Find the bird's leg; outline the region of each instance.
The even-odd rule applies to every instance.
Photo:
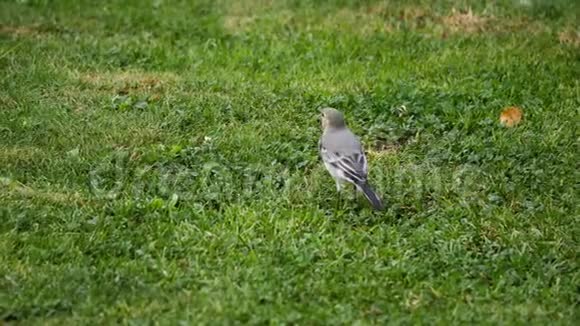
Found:
[[[358,193],[357,186],[354,184],[352,184],[352,192],[350,191],[348,191],[348,195],[350,199],[354,200],[355,202],[358,201]]]
[[[336,206],[337,210],[339,209],[342,203],[341,202],[341,190],[342,186],[340,181],[337,179],[336,179],[337,197],[336,203],[337,207]]]

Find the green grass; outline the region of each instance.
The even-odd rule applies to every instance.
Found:
[[[162,324],[416,324],[575,324],[579,317],[579,226],[578,126],[580,107],[580,7],[578,1],[345,1],[155,1],[3,0],[0,9],[0,322],[31,324],[142,324],[153,321]],[[317,157],[318,108],[329,105],[345,112],[349,126],[362,138],[369,152],[371,182],[384,197],[386,212],[373,212],[362,198],[347,194],[340,203],[332,180]],[[500,110],[513,104],[524,109],[524,121],[513,129],[499,125]]]

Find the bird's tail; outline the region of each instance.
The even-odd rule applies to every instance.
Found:
[[[380,198],[379,197],[367,182],[356,185],[358,186],[358,187],[369,201],[375,210],[383,210],[384,207]]]

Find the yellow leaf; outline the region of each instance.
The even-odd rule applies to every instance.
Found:
[[[517,125],[521,122],[523,114],[522,110],[518,107],[512,106],[513,107],[508,107],[504,109],[501,113],[500,118],[500,123],[504,126],[509,127],[513,127]]]

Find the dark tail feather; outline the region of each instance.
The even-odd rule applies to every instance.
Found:
[[[375,210],[383,210],[384,207],[380,199],[368,183],[363,183],[365,184],[359,184],[358,187],[369,201]]]

